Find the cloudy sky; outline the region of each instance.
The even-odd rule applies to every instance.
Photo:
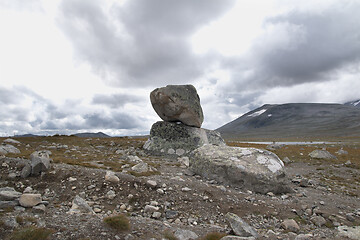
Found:
[[[50,0],[0,0],[0,136],[28,133],[41,134],[66,134],[88,131],[102,131],[110,135],[126,135],[147,134],[152,124],[160,119],[153,110],[149,98],[149,93],[155,88],[171,84],[193,84],[198,90],[205,117],[203,128],[215,129],[249,111],[266,103],[321,102],[341,103],[360,98],[360,0],[237,0]]]

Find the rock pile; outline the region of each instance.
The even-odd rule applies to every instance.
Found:
[[[156,112],[163,121],[156,122],[152,127],[150,133],[150,137],[144,146],[144,148],[156,154],[177,156],[188,155],[191,151],[205,144],[225,145],[225,143],[218,132],[200,128],[203,121],[204,120],[203,113],[200,103],[200,99],[194,86],[190,85],[169,85],[162,88],[158,88],[151,92],[150,99],[153,107]]]
[[[165,155],[179,157],[189,157],[188,165],[193,172],[206,178],[217,181],[234,185],[264,194],[268,192],[279,193],[290,191],[283,181],[285,175],[283,162],[273,153],[256,149],[228,147],[218,132],[200,128],[203,121],[203,114],[200,103],[200,100],[195,88],[191,85],[169,85],[163,88],[155,89],[150,95],[151,102],[156,112],[164,121],[160,121],[153,124],[148,141],[144,144],[144,148],[154,154],[159,155]]]

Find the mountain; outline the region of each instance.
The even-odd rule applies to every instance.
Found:
[[[324,139],[328,139],[332,137],[360,137],[360,108],[355,108],[352,106],[340,104],[299,103],[288,103],[290,104],[272,105],[266,104],[261,107],[249,112],[229,123],[217,129],[225,139],[286,139],[295,138]]]
[[[110,136],[105,134],[101,132],[96,133],[86,132],[85,133],[81,133],[73,134],[73,136],[81,137],[86,138],[109,138]]]
[[[359,107],[360,107],[360,99],[357,100],[348,102],[347,101],[344,105],[352,106]]]
[[[21,135],[16,135],[13,137],[37,137],[40,135],[28,134],[25,134]]]

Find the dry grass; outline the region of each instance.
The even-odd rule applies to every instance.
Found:
[[[119,215],[106,217],[103,221],[109,226],[114,229],[118,231],[126,231],[130,229],[130,223],[128,219],[125,215],[121,214]]]
[[[200,239],[203,240],[219,240],[223,237],[227,235],[228,234],[216,232],[212,232],[210,233],[209,233]]]
[[[30,227],[28,227],[17,230],[13,232],[9,238],[11,240],[44,240],[49,239],[50,235],[54,232],[54,230],[45,228],[39,228],[32,226]]]
[[[7,157],[17,157],[29,159],[31,153],[37,150],[50,150],[52,153],[51,157],[54,163],[62,163],[87,167],[94,168],[110,169],[114,171],[122,171],[123,164],[129,164],[131,166],[126,160],[121,158],[122,156],[118,154],[115,154],[116,149],[126,149],[135,148],[133,149],[141,148],[147,139],[143,138],[115,137],[117,138],[81,138],[74,136],[58,136],[44,137],[34,137],[12,138],[21,142],[20,145],[13,144],[22,152],[19,154],[7,154]],[[69,148],[57,148],[58,145],[67,145]],[[6,138],[0,138],[0,142],[4,140]],[[108,150],[112,148],[112,152]],[[103,146],[103,148],[99,147],[97,146]],[[29,147],[25,147],[29,144]]]
[[[164,239],[171,240],[179,240],[177,237],[176,238],[173,232],[169,230],[165,230],[163,233],[163,234]]]

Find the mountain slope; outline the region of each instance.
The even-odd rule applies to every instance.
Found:
[[[347,101],[344,105],[352,106],[359,107],[360,107],[360,99],[357,100],[348,102]]]
[[[293,138],[316,138],[360,136],[360,108],[339,104],[296,103],[290,103],[292,104],[271,105],[268,104],[249,112],[229,123],[217,129],[224,138],[250,139]]]
[[[86,138],[108,138],[111,137],[101,132],[96,133],[86,132],[84,133],[80,133],[74,134],[74,136]]]

